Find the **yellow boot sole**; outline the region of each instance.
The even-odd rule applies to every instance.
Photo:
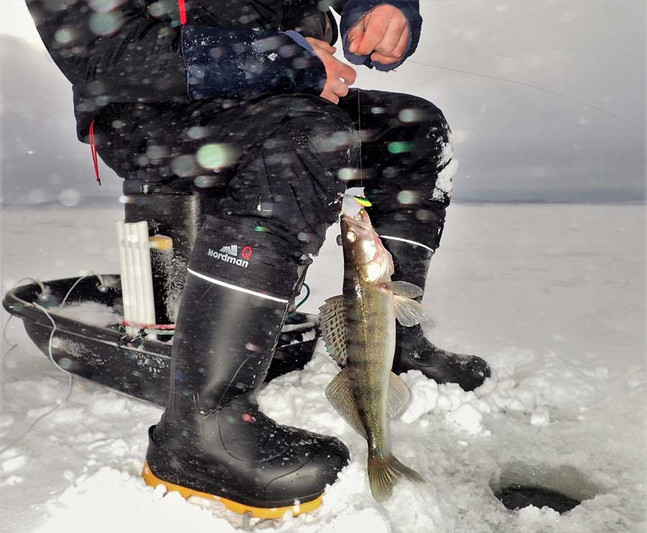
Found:
[[[283,517],[286,512],[290,511],[295,516],[312,511],[319,507],[323,501],[323,495],[311,501],[290,506],[282,507],[265,508],[261,507],[254,507],[221,497],[188,488],[165,481],[155,476],[146,462],[142,474],[142,476],[148,485],[154,487],[161,485],[165,486],[169,492],[173,491],[178,492],[185,498],[195,496],[216,501],[223,504],[226,508],[240,514],[244,514],[251,513],[253,517],[265,519],[279,519]]]

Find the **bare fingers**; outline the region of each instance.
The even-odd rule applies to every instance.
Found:
[[[371,17],[367,14],[367,21],[365,25],[365,30],[361,37],[360,42],[356,44],[356,49],[355,53],[359,55],[367,55],[376,50],[376,48],[383,39],[390,23],[390,19],[384,16]]]
[[[374,51],[382,54],[386,56],[395,57],[403,56],[406,50],[409,38],[409,28],[407,22],[402,19],[391,19],[388,28],[379,44],[376,46]]]
[[[390,64],[398,62],[402,60],[409,44],[409,31],[408,26],[405,26],[405,30],[401,34],[397,43],[393,48],[389,47],[384,47],[384,49],[379,49],[371,55],[371,60],[384,64]]]
[[[336,48],[332,47],[328,42],[310,37],[306,37],[306,40],[314,47],[315,51],[320,50],[324,51],[331,55],[336,52]]]
[[[352,85],[355,83],[357,76],[355,69],[341,62],[339,62],[340,65],[339,78],[342,78],[347,85]]]

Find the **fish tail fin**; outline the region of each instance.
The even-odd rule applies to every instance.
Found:
[[[400,478],[404,477],[414,482],[421,483],[425,482],[424,478],[417,472],[403,464],[397,459],[392,454],[386,457],[369,456],[368,463],[368,472],[370,488],[374,498],[378,501],[383,501],[387,499],[391,496],[394,485],[398,482]]]

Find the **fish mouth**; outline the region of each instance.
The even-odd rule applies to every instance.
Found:
[[[381,240],[373,227],[369,216],[365,210],[361,209],[357,215],[342,214],[341,219],[342,234],[340,238],[344,247],[345,261],[347,255],[349,261],[359,268],[362,279],[367,283],[376,283],[389,280],[394,271],[392,256],[384,246]]]
[[[361,208],[357,215],[351,216],[346,214],[342,214],[341,219],[342,222],[345,223],[352,228],[356,228],[364,230],[369,230],[372,226],[370,219],[365,209]]]

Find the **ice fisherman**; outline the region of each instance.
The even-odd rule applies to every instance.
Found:
[[[79,140],[95,143],[100,156],[131,188],[159,186],[206,196],[208,213],[192,252],[178,314],[172,354],[171,390],[162,419],[151,430],[144,477],[150,484],[161,482],[185,495],[201,493],[219,497],[229,508],[263,517],[280,516],[298,500],[300,513],[318,507],[326,484],[332,484],[349,459],[347,448],[337,439],[278,424],[260,412],[253,395],[268,370],[281,328],[313,255],[319,251],[327,229],[340,215],[340,193],[361,181],[373,206],[370,217],[395,263],[395,277],[424,287],[431,257],[438,248],[450,199],[452,162],[448,126],[441,111],[427,100],[405,94],[349,89],[356,79],[356,71],[333,56],[339,32],[330,7],[340,14],[341,47],[350,63],[390,72],[415,52],[423,23],[417,0],[26,0],[40,34],[55,62],[72,84]],[[398,328],[394,373],[416,369],[440,383],[455,382],[468,391],[480,385],[490,372],[486,363],[478,357],[447,352],[428,342],[420,327]],[[234,245],[247,251],[246,262],[226,261],[212,251]]]

